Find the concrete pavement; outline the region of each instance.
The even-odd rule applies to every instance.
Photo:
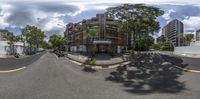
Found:
[[[185,81],[186,85],[186,89],[180,92],[175,94],[165,93],[152,93],[146,94],[130,93],[125,91],[126,88],[121,85],[122,84],[114,83],[109,81],[105,81],[105,79],[113,69],[99,71],[94,73],[83,72],[81,67],[62,58],[57,59],[55,55],[50,53],[47,53],[38,60],[32,64],[27,67],[27,69],[20,71],[10,73],[6,73],[0,74],[0,99],[199,99],[200,95],[200,85],[199,87],[200,78],[199,74],[193,73],[185,73],[185,75],[180,78],[180,81]]]

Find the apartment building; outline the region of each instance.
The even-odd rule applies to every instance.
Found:
[[[183,41],[179,35],[182,35],[183,34],[184,26],[183,28],[183,23],[180,21],[176,19],[175,19],[171,21],[167,24],[167,25],[162,28],[162,37],[163,35],[166,39],[167,40],[172,42],[172,44],[173,42],[175,46],[182,46],[183,45]]]
[[[70,41],[68,48],[68,51],[79,52],[83,52],[87,53],[91,51],[94,47],[96,51],[102,53],[106,52],[113,51],[117,53],[120,53],[126,49],[127,45],[127,35],[123,33],[118,32],[117,29],[117,22],[112,18],[105,14],[97,14],[95,15],[97,16],[90,19],[80,21],[82,22],[74,23],[70,23],[66,25],[66,32],[65,30],[64,35],[66,38],[67,36]],[[94,29],[96,30],[98,35],[90,40],[87,35],[89,29]]]
[[[200,29],[196,31],[196,41],[200,41]]]

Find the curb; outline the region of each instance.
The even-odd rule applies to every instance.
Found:
[[[175,67],[180,69],[186,72],[199,73],[200,73],[200,71],[196,70],[192,70],[187,68],[183,68],[176,66]]]
[[[7,73],[19,71],[27,68],[25,66],[17,69],[7,70],[3,71],[5,70],[1,71],[0,72],[1,73]]]
[[[130,63],[130,61],[124,61],[126,62],[114,63],[116,64],[102,65],[103,66],[99,65],[94,65],[96,66],[88,65],[84,65],[87,67],[91,67],[93,69],[110,69],[115,68],[122,65],[126,65]],[[83,63],[81,62],[79,62],[70,58],[66,57],[69,61],[78,65],[83,65]]]

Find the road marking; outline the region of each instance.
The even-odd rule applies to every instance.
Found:
[[[200,73],[200,71],[196,70],[188,70],[189,72]]]
[[[0,73],[7,73],[19,71],[25,69],[26,67],[25,66],[17,69],[10,70],[0,71]]]
[[[55,56],[58,61],[58,56],[54,53]]]
[[[186,69],[188,68],[182,68],[178,66],[175,66],[175,67],[180,69],[184,71],[196,73],[200,73],[200,71],[196,70]]]

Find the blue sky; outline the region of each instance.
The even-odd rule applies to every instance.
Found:
[[[144,3],[146,4],[155,6],[160,8],[165,11],[165,14],[156,20],[160,22],[160,26],[162,27],[168,23],[170,21],[174,19],[178,19],[184,23],[185,33],[197,31],[195,30],[200,29],[200,0],[158,0],[160,1],[152,0],[55,0],[42,0],[38,1],[36,0],[32,1],[26,0],[12,0],[12,2],[7,0],[1,0],[0,3],[0,29],[7,29],[13,32],[17,35],[21,33],[19,29],[23,28],[26,24],[38,26],[40,28],[44,31],[45,31],[46,35],[49,36],[53,34],[60,34],[62,35],[65,28],[64,27],[67,23],[72,22],[76,22],[93,17],[98,13],[102,13],[106,11],[104,10],[109,7],[116,6],[125,3],[130,3],[134,4],[139,3]],[[156,34],[155,33],[155,37],[159,36],[160,32]]]

